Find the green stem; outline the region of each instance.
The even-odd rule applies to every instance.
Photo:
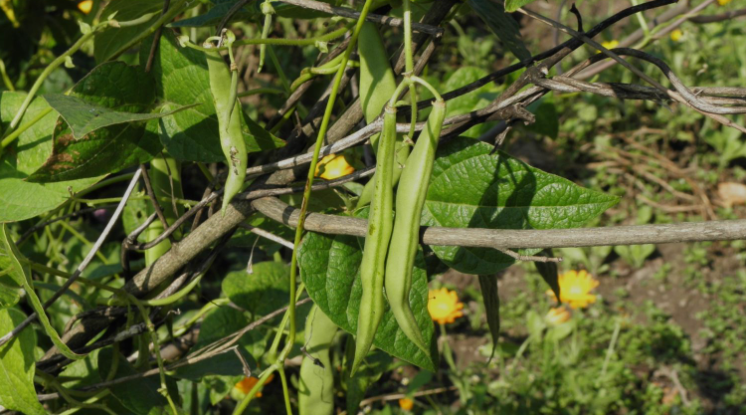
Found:
[[[0,143],[0,150],[1,150],[8,146],[24,132],[52,111],[51,107],[48,108],[40,112],[32,119],[7,135]]]
[[[0,74],[7,89],[12,92],[15,91],[14,85],[8,76],[6,70],[4,62],[1,58],[0,60]]]
[[[289,95],[291,94],[291,88],[287,76],[280,63],[277,57],[272,48],[268,46],[267,49],[269,53],[270,58],[279,76],[284,89],[286,94]]]
[[[404,29],[405,73],[410,76],[414,75],[414,66],[412,44],[411,10],[410,0],[404,0],[403,5]],[[418,112],[417,102],[418,102],[415,84],[410,84],[409,90],[410,92],[410,102],[411,122],[409,134],[409,139],[413,141],[416,127]]]
[[[286,375],[283,367],[279,367],[278,371],[281,381],[286,411],[287,415],[293,415],[287,383]]]
[[[454,361],[452,351],[449,344],[446,330],[445,325],[441,323],[440,325],[439,323],[441,335],[443,338],[443,354],[448,365],[451,370],[455,373],[459,372],[458,371]]]
[[[85,245],[90,248],[91,248],[95,245],[90,241],[87,238],[72,227],[65,221],[60,221],[59,223],[65,230],[71,234]],[[96,256],[106,265],[110,265],[109,260],[99,251],[96,252]]]

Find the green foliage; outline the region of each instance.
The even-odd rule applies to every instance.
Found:
[[[19,335],[17,339],[0,347],[0,370],[2,374],[0,378],[0,405],[10,410],[14,410],[31,415],[42,415],[47,413],[37,400],[33,383],[35,367],[35,361],[34,350],[36,346],[36,336],[34,331],[26,330]],[[0,333],[6,334],[19,324],[26,316],[15,308],[2,308],[0,312]]]
[[[308,291],[309,295],[325,314],[342,329],[350,333],[356,333],[362,288],[359,274],[362,255],[363,239],[344,235],[328,235],[309,233],[305,237],[299,253],[299,264],[301,271],[301,277]],[[434,370],[438,356],[426,355],[401,331],[391,311],[387,308],[374,339],[374,345],[394,356],[430,370]],[[420,330],[428,346],[433,347],[433,326],[426,308],[427,300],[427,277],[422,256],[418,255],[415,261],[415,266],[412,278],[412,288],[409,300]],[[367,209],[358,213],[364,217],[367,216]]]
[[[318,40],[356,20],[273,0],[248,2],[227,23],[239,39],[231,52],[228,76],[238,81],[240,134],[249,153],[248,166],[263,170],[235,183],[235,189],[279,194],[290,206],[282,219],[302,208],[330,215],[296,247],[302,283],[291,287],[293,228],[254,211],[238,195],[233,202],[247,217],[232,216],[230,235],[217,208],[222,201],[230,153],[223,153],[203,45],[237,0],[171,1],[158,32],[163,0],[93,0],[90,14],[74,0],[0,1],[0,337],[18,326],[32,308],[41,317],[0,348],[0,407],[28,414],[60,413],[207,414],[229,413],[334,412],[386,414],[425,413],[666,414],[739,413],[746,404],[744,311],[746,243],[697,243],[684,249],[639,245],[519,250],[518,254],[562,257],[562,263],[515,264],[515,258],[495,249],[422,244],[422,228],[407,235],[419,243],[409,301],[427,346],[423,352],[407,338],[388,307],[395,290],[378,290],[387,304],[372,347],[356,374],[350,376],[362,294],[360,275],[365,238],[350,235],[344,218],[367,218],[365,186],[374,184],[370,175],[311,193],[310,202],[300,196],[307,163],[288,159],[309,152],[316,136],[327,139],[325,123],[342,125],[360,110],[349,105],[360,98],[363,122],[348,128],[348,135],[377,118],[402,78],[389,63],[402,49],[405,27],[367,22],[325,119],[323,96],[339,67],[321,62],[352,34]],[[425,226],[493,229],[553,229],[743,218],[743,205],[724,206],[716,185],[745,180],[746,141],[740,132],[680,104],[650,100],[627,100],[585,93],[541,93],[507,104],[502,98],[523,70],[499,77],[489,75],[553,46],[552,30],[515,11],[524,6],[569,25],[574,19],[565,3],[524,0],[470,0],[455,3],[439,26],[443,35],[423,43],[437,48],[422,70],[416,93],[421,104],[464,87],[473,90],[447,100],[447,117],[463,117],[445,126],[431,179],[421,223]],[[744,31],[737,21],[682,23],[680,39],[656,36],[669,22],[650,19],[670,9],[659,8],[606,29],[596,40],[621,40],[646,21],[657,24],[635,47],[666,61],[685,84],[742,88],[746,81]],[[98,240],[135,169],[149,162],[151,183],[167,224],[157,218],[135,241],[150,241],[206,196],[213,200],[154,249],[133,252],[124,241],[156,210],[141,182],[81,278],[43,311],[43,307]],[[585,269],[599,281],[591,306],[575,309],[555,304],[561,271]],[[164,268],[172,274],[140,298],[170,303],[157,307],[100,307],[112,301],[112,289],[134,290],[135,282],[163,277]],[[435,326],[428,309],[430,287],[453,289],[465,317]],[[370,13],[403,20],[408,5],[415,22],[446,2],[372,0]],[[356,170],[376,164],[376,136],[343,152]],[[595,51],[580,47],[543,75],[556,78],[585,61]],[[617,65],[585,81],[637,85],[639,78]],[[578,3],[587,28],[612,14],[598,1]],[[268,380],[250,403],[236,385],[249,375]],[[424,137],[399,135],[397,171],[407,166],[408,146]],[[537,122],[524,126],[505,116],[518,107],[532,112]],[[398,98],[400,127],[410,121],[408,86]],[[647,75],[669,86],[655,65],[635,63]],[[362,2],[324,0],[329,5],[361,11]],[[705,9],[702,15],[737,10],[737,2]],[[415,402],[411,412],[395,405],[401,395]],[[34,94],[17,125],[11,126],[28,94]],[[303,305],[285,313],[295,289]],[[499,102],[506,110],[482,116],[480,111]],[[513,127],[493,146],[504,121]],[[432,109],[421,108],[416,119],[423,122]],[[39,404],[38,395],[61,394]],[[744,115],[726,115],[739,126]],[[413,60],[430,56],[420,47]],[[304,81],[311,68],[323,69]],[[76,342],[70,351],[61,340]]]
[[[552,229],[577,227],[617,203],[618,198],[580,187],[566,180],[531,167],[501,152],[494,153],[492,146],[462,137],[440,148],[438,153],[423,215],[423,225],[464,228],[469,227],[496,229]],[[442,246],[434,246],[433,250],[440,259],[451,267],[465,273],[476,274],[491,274],[506,268],[515,262],[513,258],[492,249]]]

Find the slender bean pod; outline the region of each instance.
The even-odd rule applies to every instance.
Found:
[[[375,24],[367,22],[362,26],[358,50],[360,58],[360,71],[359,82],[360,100],[367,124],[379,117],[386,104],[397,88],[394,71],[392,70],[384,44]],[[409,154],[410,147],[404,141],[402,136],[397,140],[396,157],[392,186],[397,184],[403,166]],[[357,207],[365,206],[371,201],[374,191],[375,178],[372,178],[366,185],[358,201]],[[378,144],[379,133],[369,139],[375,152]]]
[[[351,374],[355,373],[370,349],[376,332],[384,313],[385,303],[383,291],[385,264],[388,247],[393,227],[393,194],[392,185],[395,160],[396,124],[396,107],[386,106],[384,118],[384,127],[379,144],[375,179],[375,191],[368,218],[368,229],[360,271],[363,291],[359,310],[357,329],[355,354]]]
[[[209,72],[210,84],[215,108],[218,120],[221,145],[229,170],[225,185],[222,208],[223,213],[233,197],[241,190],[244,182],[248,158],[241,128],[241,111],[240,103],[235,99],[236,95],[235,90],[231,92],[231,86],[235,84],[231,78],[237,77],[237,72],[229,70],[219,52],[209,50],[206,54]]]
[[[339,328],[315,305],[307,316],[306,331],[306,343],[305,347],[308,354],[303,359],[300,370],[300,380],[298,394],[299,409],[300,415],[331,415],[334,411],[334,375],[333,368],[329,353],[332,342]]]
[[[429,350],[417,324],[409,302],[414,262],[419,242],[419,233],[421,214],[425,202],[439,137],[446,111],[445,100],[435,100],[425,128],[422,132],[407,161],[400,179],[396,195],[396,216],[389,251],[395,254],[389,255],[386,264],[385,281],[386,295],[392,311],[403,333],[424,352],[428,354]]]

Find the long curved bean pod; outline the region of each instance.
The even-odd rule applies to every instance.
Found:
[[[385,281],[386,295],[392,311],[400,327],[407,337],[425,353],[429,352],[410,306],[409,299],[412,283],[413,267],[419,241],[419,233],[421,214],[425,202],[438,142],[446,111],[446,103],[440,99],[434,103],[425,128],[422,132],[407,161],[401,176],[396,195],[396,216],[389,250],[390,254],[386,264]]]
[[[223,213],[232,199],[241,189],[244,182],[248,159],[246,148],[241,129],[241,107],[236,98],[234,77],[237,80],[237,72],[229,70],[218,51],[210,51],[206,53],[211,89],[215,108],[218,120],[221,145],[229,170],[225,185],[222,208]]]
[[[375,191],[368,218],[368,229],[360,271],[363,290],[359,311],[357,329],[355,354],[351,374],[355,373],[370,349],[376,332],[384,313],[385,303],[383,291],[385,264],[389,243],[393,226],[393,193],[392,186],[395,152],[396,130],[396,108],[385,106],[384,127],[379,143],[375,181]]]

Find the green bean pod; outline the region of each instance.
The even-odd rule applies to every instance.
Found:
[[[366,123],[370,123],[377,119],[386,104],[394,93],[397,87],[394,71],[391,67],[386,49],[378,29],[374,23],[366,22],[362,26],[358,43],[358,48],[360,63],[359,88],[360,94],[360,100]],[[400,136],[397,140],[396,157],[392,185],[396,185],[406,160],[409,155],[410,146]],[[375,181],[373,177],[366,185],[357,203],[358,208],[367,205],[373,197]],[[380,135],[376,134],[370,137],[371,145],[375,153]]]
[[[446,104],[442,100],[434,102],[424,130],[420,135],[406,163],[400,179],[396,195],[396,216],[389,251],[396,254],[389,255],[386,263],[385,280],[386,295],[392,312],[404,334],[427,355],[429,351],[410,306],[409,299],[412,283],[413,268],[419,242],[419,234],[421,214],[425,202],[438,142],[446,111]]]
[[[306,322],[306,351],[314,358],[304,357],[300,369],[300,379],[298,391],[299,411],[301,415],[332,415],[334,411],[334,372],[329,354],[329,350],[338,328],[318,307],[314,306],[309,313]]]
[[[244,182],[248,160],[245,144],[241,127],[241,114],[242,110],[239,102],[235,99],[236,95],[235,86],[237,78],[237,72],[229,70],[219,52],[215,51],[206,52],[210,83],[216,113],[218,120],[221,145],[229,170],[224,189],[222,209],[223,214],[232,199],[241,189]]]
[[[362,286],[362,295],[359,311],[356,338],[356,346],[351,375],[355,373],[370,349],[376,332],[384,313],[385,307],[385,301],[383,291],[385,264],[387,252],[393,226],[393,195],[392,184],[394,167],[396,132],[396,108],[385,106],[384,127],[378,149],[375,182],[375,191],[368,218],[368,228],[360,270]]]

